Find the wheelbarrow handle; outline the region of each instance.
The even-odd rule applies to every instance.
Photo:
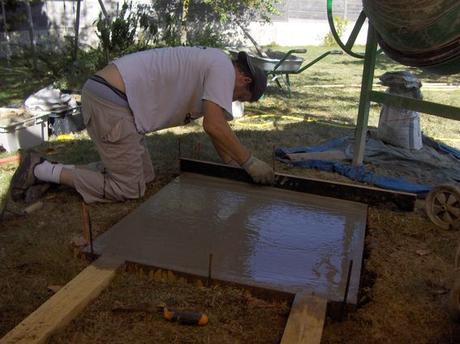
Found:
[[[273,72],[275,72],[278,68],[288,57],[294,53],[306,53],[307,50],[302,48],[298,49],[292,49],[287,52],[283,57],[275,66],[273,69]]]

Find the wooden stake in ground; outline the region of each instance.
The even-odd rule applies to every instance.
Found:
[[[91,221],[88,208],[85,202],[82,202],[82,217],[83,229],[82,234],[84,239],[90,246],[90,253],[92,254],[94,253],[93,248],[93,241],[92,232]]]

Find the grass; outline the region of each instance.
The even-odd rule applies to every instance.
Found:
[[[0,106],[5,106],[14,105],[19,106],[22,104],[26,97],[32,94],[52,82],[52,79],[44,73],[37,73],[32,71],[31,68],[24,64],[22,60],[12,60],[11,66],[7,66],[5,61],[3,59],[0,63],[0,73],[2,77],[0,80]]]
[[[364,279],[371,280],[365,284],[359,309],[344,322],[338,323],[328,319],[323,342],[329,343],[428,342],[454,342],[459,330],[450,324],[445,309],[447,294],[439,291],[447,290],[452,283],[453,259],[457,237],[456,232],[439,230],[428,220],[420,205],[414,213],[408,214],[374,208],[370,208]],[[103,338],[108,342],[123,342],[125,338],[116,338],[120,325],[132,342],[148,340],[142,336],[162,327],[165,337],[155,337],[158,342],[250,342],[268,327],[267,336],[260,336],[260,342],[278,342],[287,314],[285,305],[268,305],[254,301],[259,308],[251,309],[246,298],[233,289],[204,290],[190,286],[139,281],[135,275],[123,273],[93,305],[63,333],[52,339],[54,343],[95,343]],[[360,89],[362,62],[345,55],[332,55],[300,74],[292,76],[292,98],[287,98],[284,92],[272,86],[260,102],[246,106],[245,117],[230,122],[241,141],[260,158],[271,162],[273,146],[313,145],[354,132]],[[0,226],[0,337],[12,328],[50,296],[48,285],[66,283],[86,265],[75,257],[69,241],[81,232],[81,199],[75,192],[61,188],[50,193],[44,201],[44,207],[28,216],[7,213]],[[182,156],[219,161],[199,122],[187,126],[149,134],[147,140],[159,180],[148,186],[146,197],[150,197],[179,173],[177,162],[179,140]],[[173,295],[185,304],[195,302],[208,308],[207,298],[215,298],[217,307],[209,309],[217,324],[204,333],[195,330],[184,333],[169,324],[162,326],[159,319],[146,317],[142,315],[131,317],[113,316],[110,311],[112,303],[125,297],[128,302],[141,301],[158,302]],[[17,60],[17,65],[8,70],[1,64],[0,105],[19,103],[28,95],[53,81],[44,74],[33,77],[29,70]],[[51,159],[81,165],[98,159],[97,150],[84,132],[65,140],[56,137],[36,148]],[[459,76],[431,76],[417,70],[410,70],[422,78],[424,99],[460,107],[460,89],[440,89],[436,84],[459,85]],[[142,199],[119,204],[97,204],[89,206],[95,235],[105,231],[141,204]],[[421,114],[422,128],[425,134],[460,149],[460,122]],[[344,177],[330,173],[289,167],[277,162],[276,171],[348,182]],[[0,189],[3,199],[16,163],[0,165]],[[374,75],[405,68],[380,55]],[[328,49],[320,47],[308,47],[308,52],[302,55],[308,62]],[[371,126],[377,126],[380,107],[373,103],[369,120]],[[426,257],[415,252],[421,248],[430,252]],[[10,203],[11,208],[21,210],[25,205]],[[0,158],[16,153],[2,152]]]

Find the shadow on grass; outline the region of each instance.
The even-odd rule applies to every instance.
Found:
[[[287,122],[282,116],[270,115],[263,120],[272,122],[274,127],[265,130],[246,128],[241,124],[235,131],[242,143],[256,155],[270,160],[273,146],[290,146],[316,144],[331,138],[348,134],[353,131],[354,126],[348,118],[338,116],[326,119],[319,115],[298,113],[290,116],[297,117],[302,121],[294,123]],[[178,157],[184,157],[214,161],[220,161],[211,141],[204,131],[183,133],[178,134],[168,131],[152,133],[146,136],[147,145],[157,174],[178,174]],[[84,165],[100,160],[96,148],[88,136],[72,140],[47,142],[33,149],[52,161],[57,161],[65,164]],[[8,165],[0,165],[0,169],[4,175],[12,175],[15,169]],[[2,200],[9,185],[2,185],[3,194]],[[245,117],[250,121],[258,114]],[[10,179],[3,182],[8,184]]]
[[[10,106],[14,105],[18,106],[21,105],[26,97],[52,82],[52,79],[44,74],[40,73],[33,74],[27,67],[16,66],[11,68],[6,68],[0,64],[0,71],[2,76],[0,79],[0,106]]]
[[[263,103],[258,104],[257,107],[251,108],[251,112],[258,114],[271,113],[275,113],[278,115],[290,115],[294,113],[309,114],[320,114],[328,117],[330,116],[339,118],[346,123],[350,123],[350,119],[355,117],[354,114],[357,114],[359,102],[359,89],[349,91],[345,90],[329,89],[319,89],[310,88],[299,91],[292,90],[290,99],[283,94],[270,92],[271,99],[276,103],[276,110],[273,109],[273,104],[266,105]]]
[[[398,62],[393,60],[384,54],[381,54],[377,56],[375,67],[375,77],[378,77],[385,72],[394,71],[406,70],[412,73],[418,78],[423,81],[433,83],[460,83],[458,76],[452,75],[439,75],[428,72],[416,67],[409,66],[403,65]],[[349,59],[345,59],[341,61],[334,61],[330,63],[344,66],[354,68],[362,68],[363,62],[364,64],[364,59],[356,59],[351,60]]]

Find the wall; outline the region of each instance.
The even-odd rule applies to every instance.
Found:
[[[284,46],[321,45],[325,35],[330,31],[326,14],[326,0],[285,0],[278,4],[279,14],[272,17],[272,23],[268,24],[253,22],[249,27],[250,33],[260,45],[273,44]],[[36,4],[32,7],[37,44],[47,44],[55,37],[63,38],[66,36],[73,37],[74,30],[77,2],[73,0],[53,0]],[[80,34],[80,45],[90,47],[96,47],[98,40],[93,26],[101,11],[97,0],[82,0],[81,5]],[[360,0],[334,0],[334,14],[344,16],[351,21],[347,31],[350,32],[355,20],[362,8]],[[20,45],[30,45],[29,33],[27,29],[27,24],[17,27],[15,32],[10,32],[11,46],[13,50]],[[124,0],[102,0],[108,12],[115,12]],[[4,57],[6,52],[5,46],[6,40],[4,33],[0,31],[0,57]],[[7,18],[11,18],[15,15],[26,13],[24,7],[19,7],[15,13],[7,13]],[[357,44],[364,44],[366,30],[364,27],[357,40]],[[248,40],[247,45],[252,45]],[[2,31],[4,25],[0,25]]]

